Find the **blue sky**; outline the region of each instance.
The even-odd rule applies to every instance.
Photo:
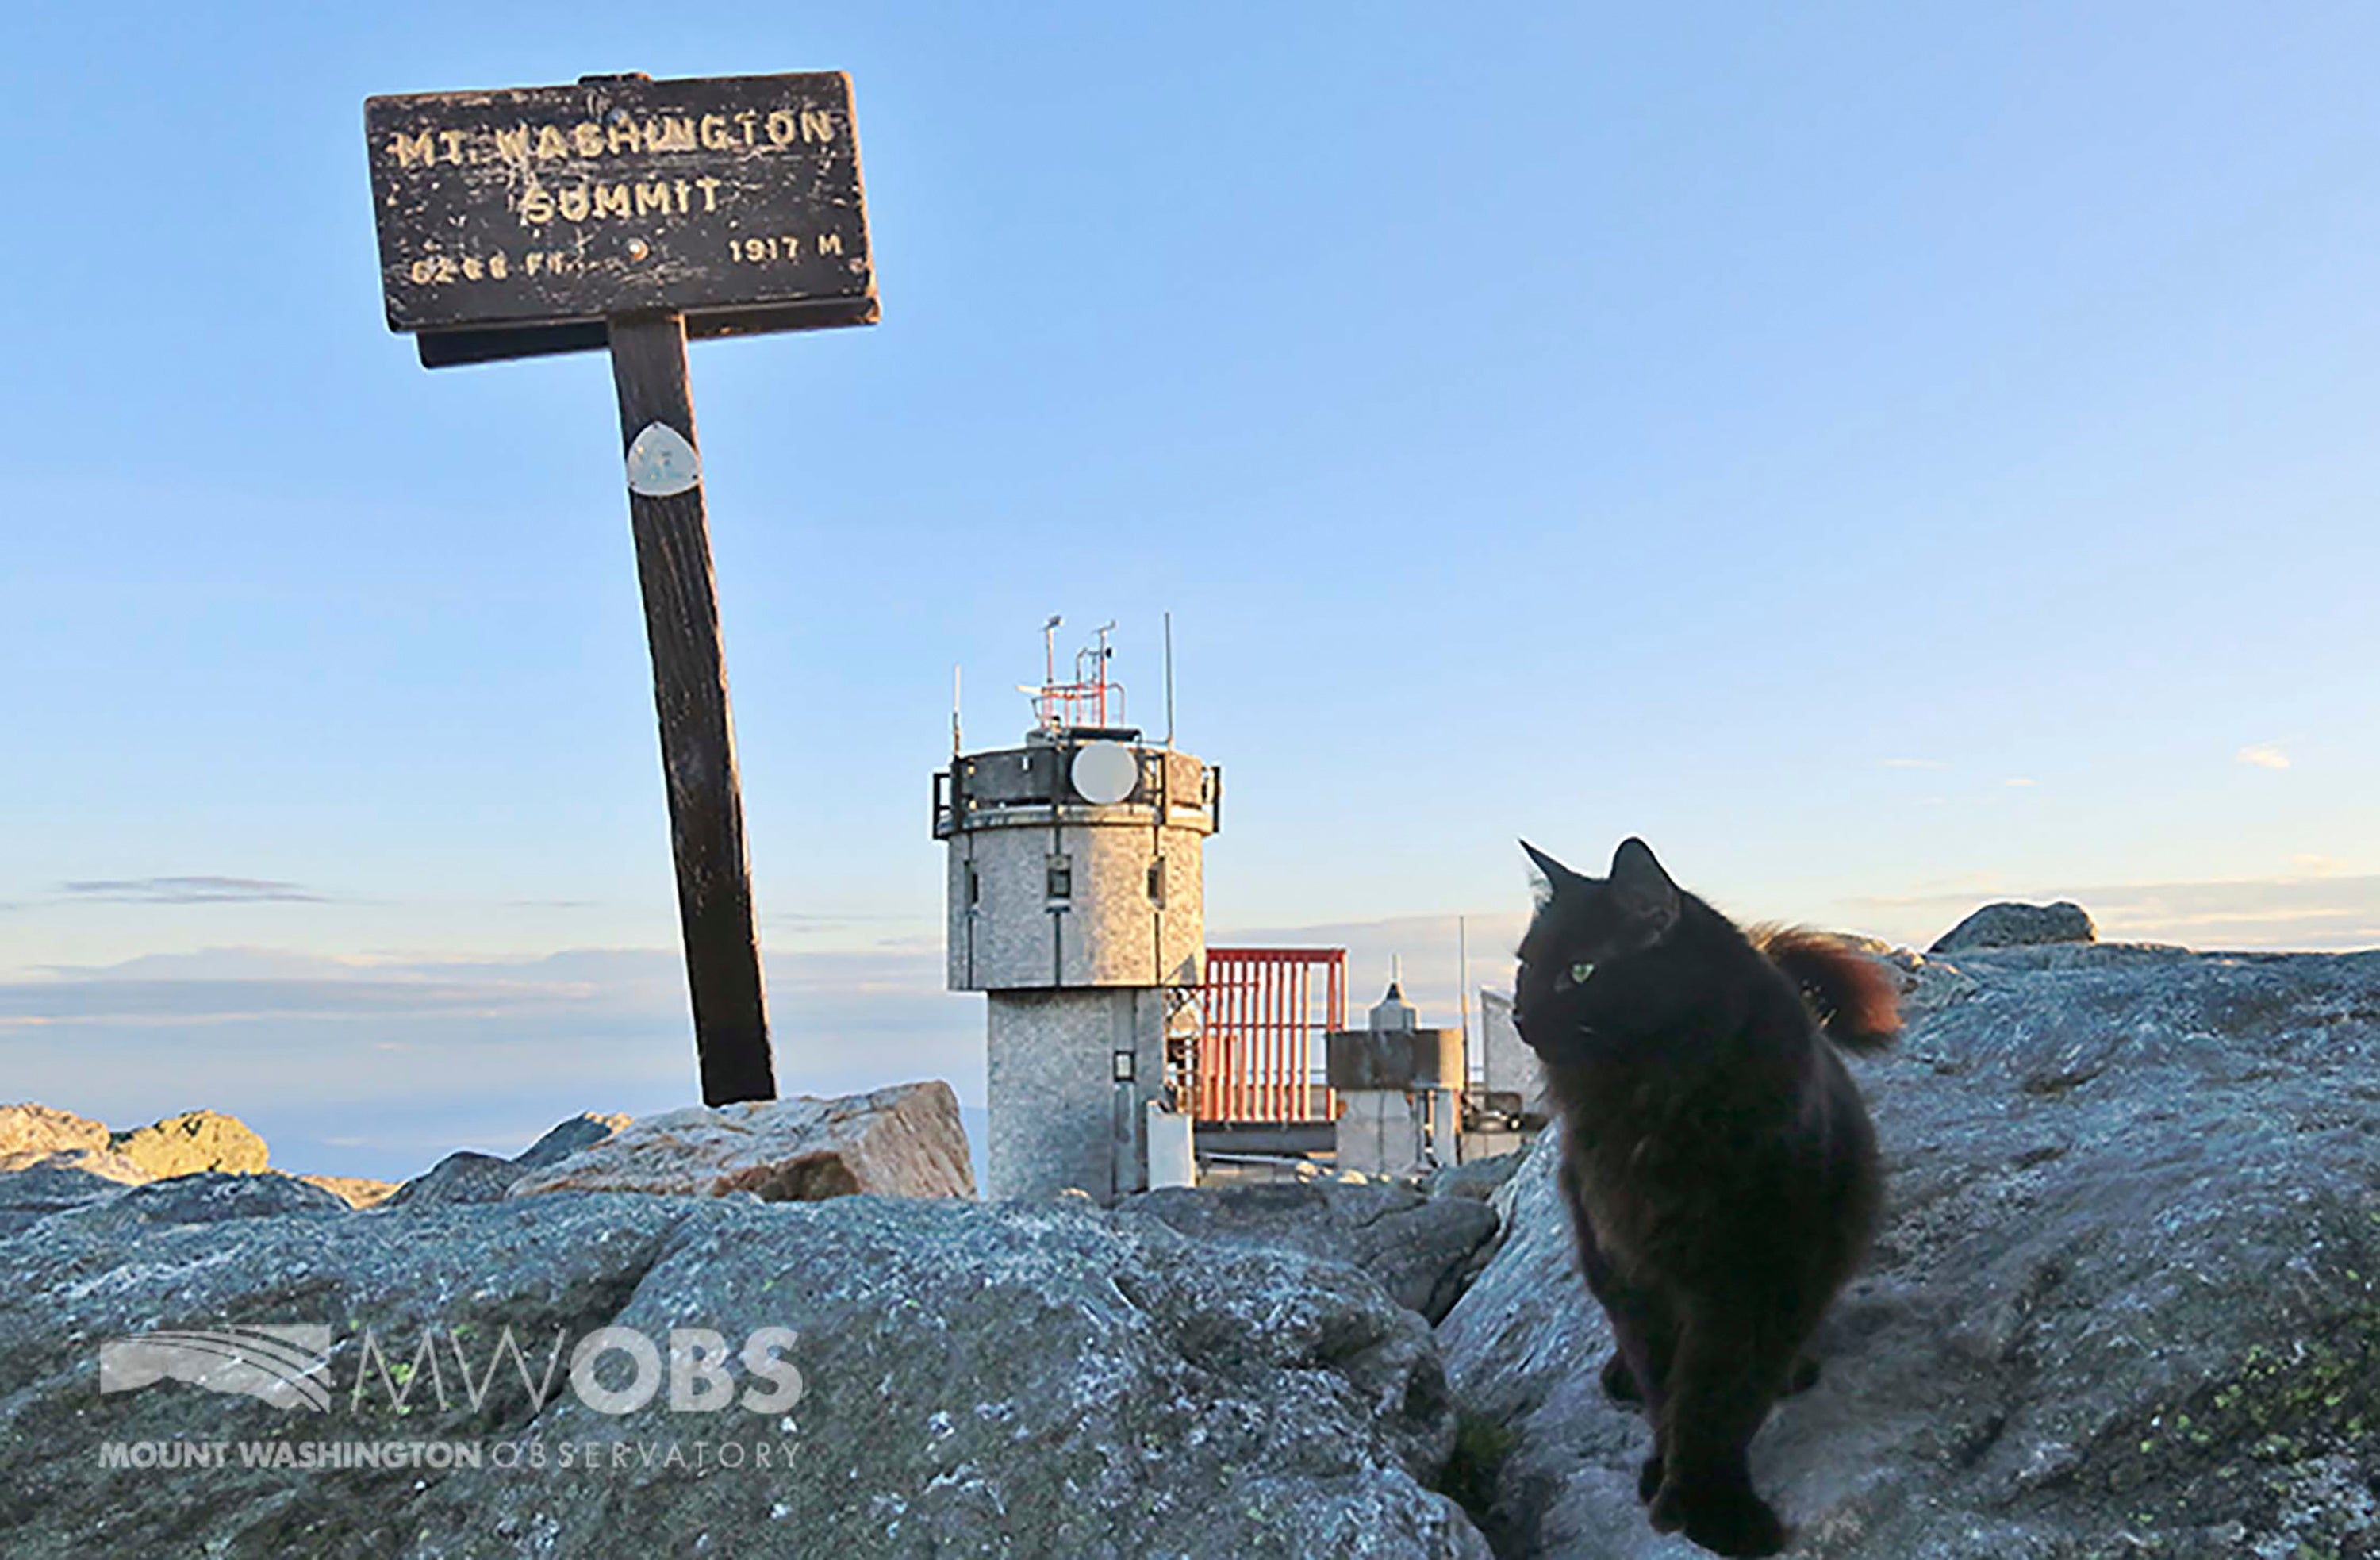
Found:
[[[592,356],[427,373],[381,323],[359,106],[368,93],[563,82],[592,70],[693,75],[840,67],[853,74],[884,317],[877,328],[697,346],[692,364],[782,1079],[803,1091],[941,1075],[980,1098],[979,1000],[939,992],[939,861],[925,810],[961,663],[971,740],[1014,739],[1044,615],[1113,619],[1135,716],[1160,725],[1160,615],[1174,614],[1182,742],[1230,774],[1229,829],[1208,852],[1212,936],[1347,943],[1364,991],[1399,951],[1427,1008],[1454,1004],[1453,917],[1469,917],[1474,981],[1497,979],[1527,896],[1514,835],[1592,864],[1632,832],[1722,907],[1925,941],[1986,896],[2075,896],[2114,934],[2231,947],[2380,944],[2378,618],[2380,296],[2379,15],[2367,6],[963,6],[711,8],[55,5],[11,21],[0,301],[16,371],[0,378],[12,462],[0,531],[0,1090],[125,1123],[205,1104],[247,1115],[298,1168],[401,1174],[456,1144],[509,1148],[567,1112],[682,1103],[693,1088],[650,689],[605,364]]]

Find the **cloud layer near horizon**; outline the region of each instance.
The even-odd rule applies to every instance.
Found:
[[[145,957],[0,983],[0,1053],[9,1093],[127,1126],[186,1109],[213,1108],[242,1116],[275,1147],[275,1163],[304,1170],[400,1177],[462,1146],[511,1153],[559,1119],[587,1109],[645,1114],[696,1102],[696,1072],[682,960],[673,949],[578,949],[513,962],[332,957],[236,947]],[[871,952],[772,955],[767,968],[779,1082],[785,1092],[840,1093],[917,1078],[944,1077],[970,1101],[981,1098],[980,1005],[942,992],[940,951],[894,946]]]

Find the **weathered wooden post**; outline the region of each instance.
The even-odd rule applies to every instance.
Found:
[[[609,347],[617,393],[633,533],[649,637],[703,1097],[710,1105],[776,1095],[685,346],[688,338],[875,323],[878,314],[847,77],[816,74],[654,81],[641,76],[587,77],[575,86],[369,98],[365,115],[388,324],[416,336],[421,362],[431,367]]]

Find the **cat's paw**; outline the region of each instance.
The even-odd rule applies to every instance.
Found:
[[[1770,1506],[1748,1488],[1689,1490],[1666,1482],[1654,1497],[1648,1513],[1653,1528],[1663,1532],[1682,1531],[1687,1538],[1711,1552],[1727,1556],[1764,1556],[1779,1553],[1787,1543],[1788,1530]]]
[[[1645,1459],[1640,1469],[1637,1490],[1639,1503],[1651,1503],[1663,1482],[1665,1472],[1665,1461],[1657,1452]]]
[[[1605,1362],[1600,1371],[1600,1384],[1607,1396],[1616,1403],[1635,1404],[1643,1402],[1643,1395],[1633,1373],[1621,1352],[1616,1349]]]

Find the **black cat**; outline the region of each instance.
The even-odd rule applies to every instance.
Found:
[[[1602,1375],[1613,1395],[1641,1398],[1657,1438],[1639,1481],[1654,1526],[1730,1556],[1776,1554],[1788,1532],[1750,1481],[1745,1448],[1776,1398],[1815,1379],[1801,1354],[1825,1309],[1866,1253],[1880,1203],[1881,1177],[1874,1135],[1859,1092],[1834,1049],[1880,1050],[1899,1030],[1894,982],[1878,964],[1834,938],[1803,930],[1743,930],[1674,884],[1641,840],[1621,843],[1606,881],[1580,875],[1523,842],[1550,887],[1521,945],[1513,1018],[1540,1058],[1562,1122],[1561,1185],[1586,1282],[1608,1313],[1620,1347]]]

